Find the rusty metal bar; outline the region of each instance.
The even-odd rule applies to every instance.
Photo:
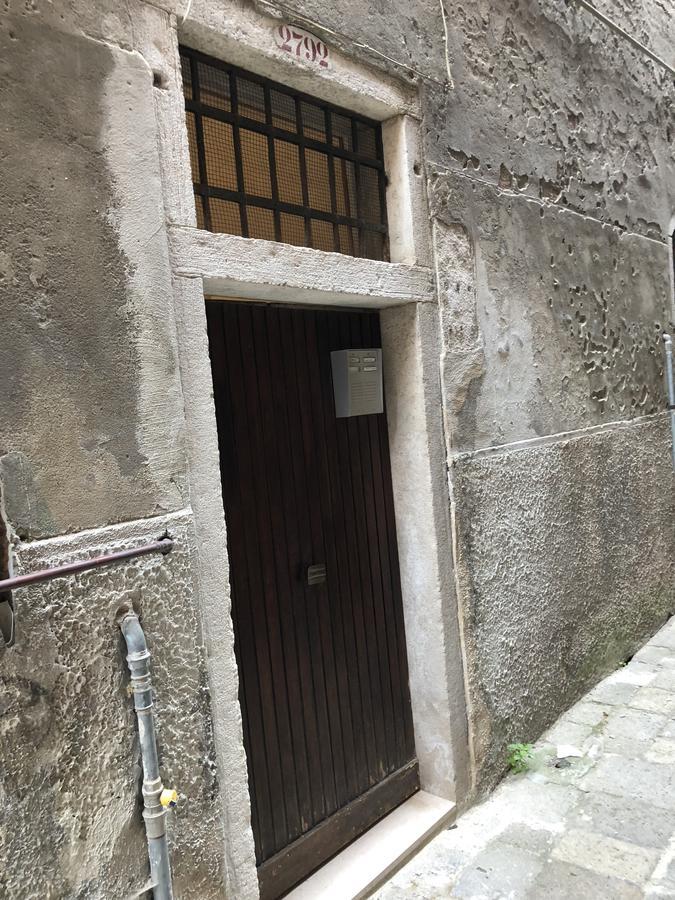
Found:
[[[137,547],[95,557],[77,562],[5,579],[0,581],[0,593],[31,585],[48,581],[85,571],[110,565],[129,559],[148,554],[157,553],[167,554],[173,547],[174,541],[169,538],[163,538],[157,541]]]

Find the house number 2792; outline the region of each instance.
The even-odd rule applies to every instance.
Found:
[[[282,24],[274,29],[275,40],[279,48],[295,57],[327,69],[329,65],[329,51],[325,43],[302,29],[291,25]]]

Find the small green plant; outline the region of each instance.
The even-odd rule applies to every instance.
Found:
[[[513,773],[521,773],[527,771],[532,756],[533,748],[533,744],[514,743],[507,746],[508,755],[507,757],[508,765]]]

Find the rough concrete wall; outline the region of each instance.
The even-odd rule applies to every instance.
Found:
[[[102,898],[135,896],[147,880],[148,868],[140,791],[140,760],[122,642],[113,617],[121,602],[133,602],[148,634],[156,689],[161,770],[166,783],[177,788],[182,800],[168,822],[177,897],[224,897],[227,883],[236,885],[223,835],[223,750],[213,746],[217,717],[209,689],[220,668],[205,654],[195,519],[189,503],[184,410],[157,144],[152,64],[162,53],[170,17],[145,3],[7,2],[0,12],[0,176],[4,215],[0,236],[0,316],[3,338],[0,377],[4,389],[0,441],[0,485],[15,572],[28,571],[153,540],[168,531],[177,542],[168,558],[154,557],[13,593],[17,642],[9,648],[0,643],[0,896],[11,898]],[[239,798],[237,851],[250,850],[245,772],[235,674],[219,686],[229,708],[227,740],[234,746],[232,772]],[[228,635],[219,657],[231,655],[231,630],[224,579],[219,570],[216,640]]]
[[[625,662],[675,609],[675,497],[668,479],[669,454],[662,421],[655,418],[635,425],[589,433],[537,446],[457,458],[454,465],[455,493],[461,498],[459,567],[468,592],[466,635],[470,660],[470,691],[473,703],[474,748],[486,784],[502,770],[506,743],[534,739],[604,673]]]
[[[205,664],[194,606],[191,549],[194,543],[189,516],[180,514],[25,544],[19,552],[18,567],[29,571],[95,555],[104,546],[114,551],[156,539],[167,531],[177,543],[168,556],[146,557],[115,568],[93,571],[22,591],[17,598],[17,637],[15,645],[0,652],[0,797],[4,821],[0,833],[0,896],[11,898],[105,898],[135,896],[147,880],[147,853],[139,794],[142,778],[133,702],[129,695],[124,644],[114,618],[121,605],[131,605],[138,611],[148,637],[155,694],[160,761],[165,783],[179,790],[180,803],[168,822],[177,897],[209,898],[222,896],[217,780]]]
[[[464,625],[477,788],[488,787],[502,772],[506,742],[533,738],[598,676],[627,655],[675,609],[673,587],[672,475],[670,471],[660,334],[673,320],[668,226],[675,207],[671,76],[574,4],[543,0],[465,3],[446,0],[448,83],[440,2],[396,4],[350,2],[332,6],[310,0],[302,4],[303,14],[333,31],[325,36],[348,51],[358,39],[360,57],[420,84],[443,348],[441,366],[461,609]],[[603,4],[604,11],[673,64],[673,20],[662,0]]]

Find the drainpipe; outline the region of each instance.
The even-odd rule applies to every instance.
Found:
[[[166,826],[166,807],[176,805],[176,792],[164,790],[160,776],[153,712],[153,703],[149,661],[150,657],[144,633],[137,616],[134,612],[127,612],[121,620],[120,627],[126,643],[128,653],[126,657],[130,673],[139,733],[143,773],[142,791],[144,802],[143,816],[145,823],[154,900],[173,900],[172,884]]]
[[[670,414],[671,430],[671,451],[673,467],[675,471],[675,383],[673,371],[673,344],[671,336],[667,333],[663,333],[663,338],[665,349],[665,375],[668,398],[668,406]]]

